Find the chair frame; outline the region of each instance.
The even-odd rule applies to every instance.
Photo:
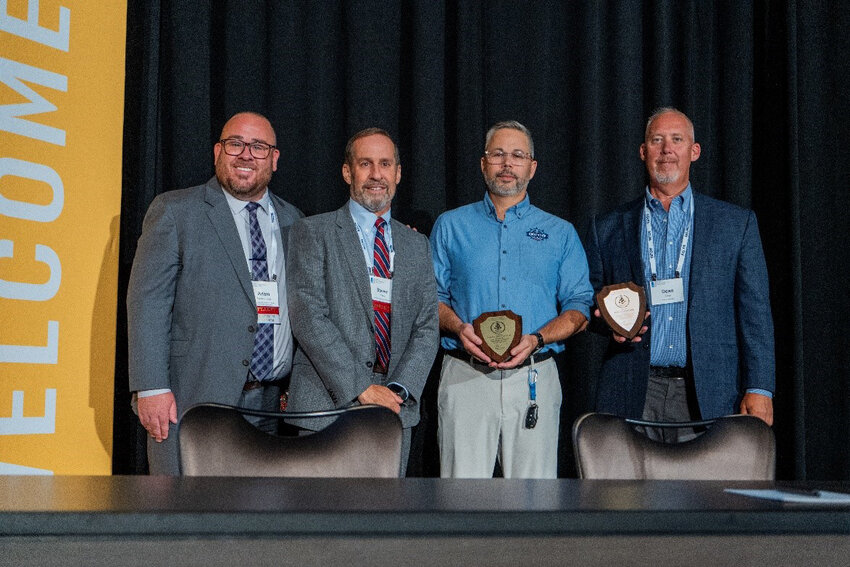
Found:
[[[391,467],[384,457],[386,453],[382,448],[376,449],[385,440],[392,445],[388,451],[400,454],[402,433],[402,427],[399,418],[387,408],[371,404],[326,410],[301,412],[280,412],[251,409],[219,403],[203,403],[193,405],[183,412],[178,423],[178,445],[181,474],[185,476],[285,476],[318,477],[398,477],[398,466]],[[227,419],[223,428],[228,435],[245,436],[246,443],[234,443],[226,434],[222,451],[231,451],[234,456],[256,461],[256,470],[233,473],[225,467],[214,464],[205,470],[204,450],[184,448],[181,431],[184,417],[199,408],[226,412],[227,417],[238,417],[240,421]],[[368,419],[376,425],[387,424],[387,417],[398,425],[398,434],[378,439],[370,434],[363,436],[363,451],[375,458],[374,462],[356,458],[355,446],[338,444],[356,433],[357,426],[363,432],[364,424],[353,421],[336,429],[333,424],[304,436],[279,436],[261,431],[245,420],[243,416],[285,419],[333,418],[343,416],[356,416],[357,413],[369,413]],[[325,453],[319,445],[312,445],[311,438],[328,446],[334,445],[346,455],[351,465],[350,474],[331,474],[331,462],[339,462],[341,458]],[[303,455],[303,464],[277,464],[277,455],[288,449],[295,455]],[[206,440],[201,441],[196,433],[195,440],[201,442],[212,453],[213,446]],[[289,474],[290,469],[296,469],[299,473]],[[391,425],[390,433],[396,430]],[[240,464],[243,469],[249,468]]]
[[[774,480],[776,452],[775,439],[772,429],[756,417],[737,414],[708,420],[681,422],[659,422],[621,417],[602,413],[588,413],[577,418],[572,427],[572,437],[575,462],[579,478],[602,478],[644,480],[658,479],[719,480]],[[704,448],[712,455],[720,459],[723,453],[717,449],[718,438],[710,436],[711,427],[720,423],[731,424],[742,420],[757,420],[747,423],[748,440],[755,440],[762,434],[766,443],[762,460],[751,459],[752,465],[744,478],[736,477],[739,472],[724,475],[711,466],[712,460],[705,454],[700,454],[699,450]],[[629,428],[628,436],[622,443],[623,454],[612,455],[610,468],[600,464],[600,459],[595,460],[581,452],[587,450],[588,440],[580,440],[579,435],[587,418],[600,417],[612,420]],[[653,440],[634,430],[634,426],[643,427],[680,428],[708,427],[709,431],[692,440],[670,444]],[[699,467],[689,466],[686,457],[692,457]],[[622,428],[614,427],[610,433],[622,432]],[[605,422],[590,422],[605,427]],[[738,438],[739,447],[745,443]],[[708,474],[714,470],[714,477]],[[758,433],[759,429],[768,433]],[[756,421],[760,424],[753,427]]]

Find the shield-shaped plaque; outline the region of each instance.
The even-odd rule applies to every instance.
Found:
[[[632,282],[604,286],[596,296],[598,307],[603,318],[615,333],[631,339],[637,335],[644,322],[646,311],[646,298],[644,288]]]
[[[510,350],[519,343],[522,333],[522,317],[508,310],[483,313],[472,322],[475,334],[484,341],[479,347],[493,362],[503,362],[510,357]]]

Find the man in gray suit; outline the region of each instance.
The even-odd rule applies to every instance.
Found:
[[[151,474],[179,474],[176,428],[178,413],[199,402],[217,402],[270,411],[279,408],[280,386],[291,370],[293,345],[285,298],[285,259],[286,229],[303,214],[290,204],[271,194],[267,188],[279,156],[274,130],[265,116],[248,112],[235,114],[225,125],[213,149],[216,175],[205,184],[158,195],[147,212],[132,269],[128,292],[129,381],[139,419],[148,432],[148,459]],[[264,429],[274,428],[276,424],[256,421]]]
[[[291,228],[287,258],[288,300],[293,333],[298,343],[293,365],[289,401],[291,411],[331,409],[359,403],[383,405],[400,415],[404,431],[400,472],[404,476],[410,444],[410,428],[419,421],[419,399],[438,347],[438,326],[436,290],[428,239],[390,217],[390,206],[402,173],[397,149],[389,134],[375,127],[357,133],[347,143],[341,175],[350,187],[350,200],[339,210],[298,220]],[[322,428],[327,422],[304,426]]]

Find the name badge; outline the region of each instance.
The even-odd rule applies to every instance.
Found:
[[[684,301],[683,284],[682,278],[669,279],[654,281],[650,281],[651,300],[653,305],[659,305],[682,302]]]
[[[278,286],[276,281],[252,281],[255,300],[257,307],[257,322],[263,324],[280,324],[281,320],[278,293]]]
[[[370,277],[371,296],[373,301],[373,309],[386,312],[391,312],[392,292],[392,279],[378,277],[374,275]]]

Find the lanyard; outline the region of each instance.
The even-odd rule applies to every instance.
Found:
[[[650,210],[645,199],[644,204],[644,212],[646,228],[646,236],[652,281],[657,281],[657,272]],[[680,278],[684,264],[689,241],[689,236],[693,221],[694,205],[693,195],[691,197],[689,212],[689,219],[682,236],[679,255],[675,275],[676,278]]]
[[[374,250],[374,240],[370,247],[367,243],[361,227],[355,220],[355,226],[360,244],[366,261],[368,274],[373,276]],[[390,223],[387,221],[385,228],[385,238],[390,256],[390,273],[392,274],[394,270],[394,248],[392,241],[390,227]]]

